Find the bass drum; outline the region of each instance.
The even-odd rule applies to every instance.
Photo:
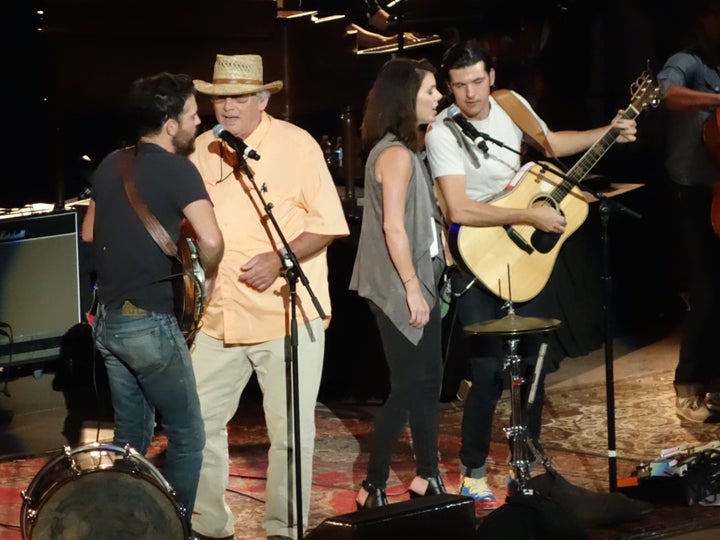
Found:
[[[116,446],[94,443],[74,449],[66,448],[64,453],[48,462],[37,474],[27,489],[22,492],[21,531],[23,540],[187,540],[190,536],[184,508],[176,502],[172,489],[156,468],[140,454],[130,448],[123,449]]]

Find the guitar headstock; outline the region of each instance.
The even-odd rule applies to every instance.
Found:
[[[664,97],[664,92],[654,76],[645,70],[630,86],[630,90],[632,97],[631,104],[638,112],[650,107],[657,108]]]

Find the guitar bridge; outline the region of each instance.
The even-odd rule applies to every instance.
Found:
[[[532,246],[510,225],[504,225],[503,227],[509,237],[517,247],[524,251],[528,254],[532,254],[534,250]]]

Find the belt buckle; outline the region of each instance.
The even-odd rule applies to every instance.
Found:
[[[128,300],[125,300],[122,305],[121,311],[122,315],[129,316],[143,316],[147,314],[147,311],[134,305],[133,303]]]

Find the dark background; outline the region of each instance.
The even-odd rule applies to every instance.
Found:
[[[497,57],[498,85],[518,89],[531,100],[552,129],[592,127],[606,123],[616,110],[628,104],[628,85],[648,64],[656,72],[666,57],[687,41],[686,9],[689,4],[662,0],[607,0],[603,2],[523,0],[513,2],[461,0],[407,0],[405,9],[408,20],[425,20],[433,16],[442,22],[426,25],[446,38],[453,28],[459,28],[462,36],[484,38]],[[63,79],[63,88],[76,88],[76,96],[52,94],[57,81],[51,80],[50,58],[58,58],[66,36],[54,26],[43,27],[71,2],[60,0],[31,0],[10,3],[6,25],[13,31],[4,33],[4,94],[6,98],[6,158],[15,164],[6,174],[0,198],[0,207],[10,207],[38,201],[54,202],[59,198],[72,198],[82,191],[87,174],[87,164],[79,163],[85,154],[95,163],[124,140],[121,98],[133,77],[146,75],[131,25],[127,29],[127,55],[120,66],[114,59],[98,57],[94,63],[81,59],[67,71],[52,74],[52,78]],[[614,150],[597,169],[619,179],[652,182],[662,161],[658,128],[659,114],[641,120],[641,140],[630,149]],[[85,6],[88,13],[103,5],[130,19],[142,20],[153,7],[133,0],[121,3],[98,0],[77,0],[71,4]],[[196,16],[197,4],[180,0],[165,15],[169,26]],[[104,98],[96,95],[94,88],[106,80],[116,81],[117,94]],[[65,104],[77,96],[91,96],[87,110]],[[334,80],[330,72],[327,81],[318,81],[318,85],[352,86],[354,81]],[[257,8],[253,2],[237,0],[240,15]],[[452,19],[454,13],[472,13],[470,25]],[[319,126],[309,117],[302,125],[319,137]],[[211,30],[198,28],[197,48],[207,46],[201,36]],[[168,52],[168,66],[182,66],[182,61]],[[327,111],[336,119],[341,111]],[[135,17],[126,12],[137,9]],[[149,50],[158,44],[146,43]]]

